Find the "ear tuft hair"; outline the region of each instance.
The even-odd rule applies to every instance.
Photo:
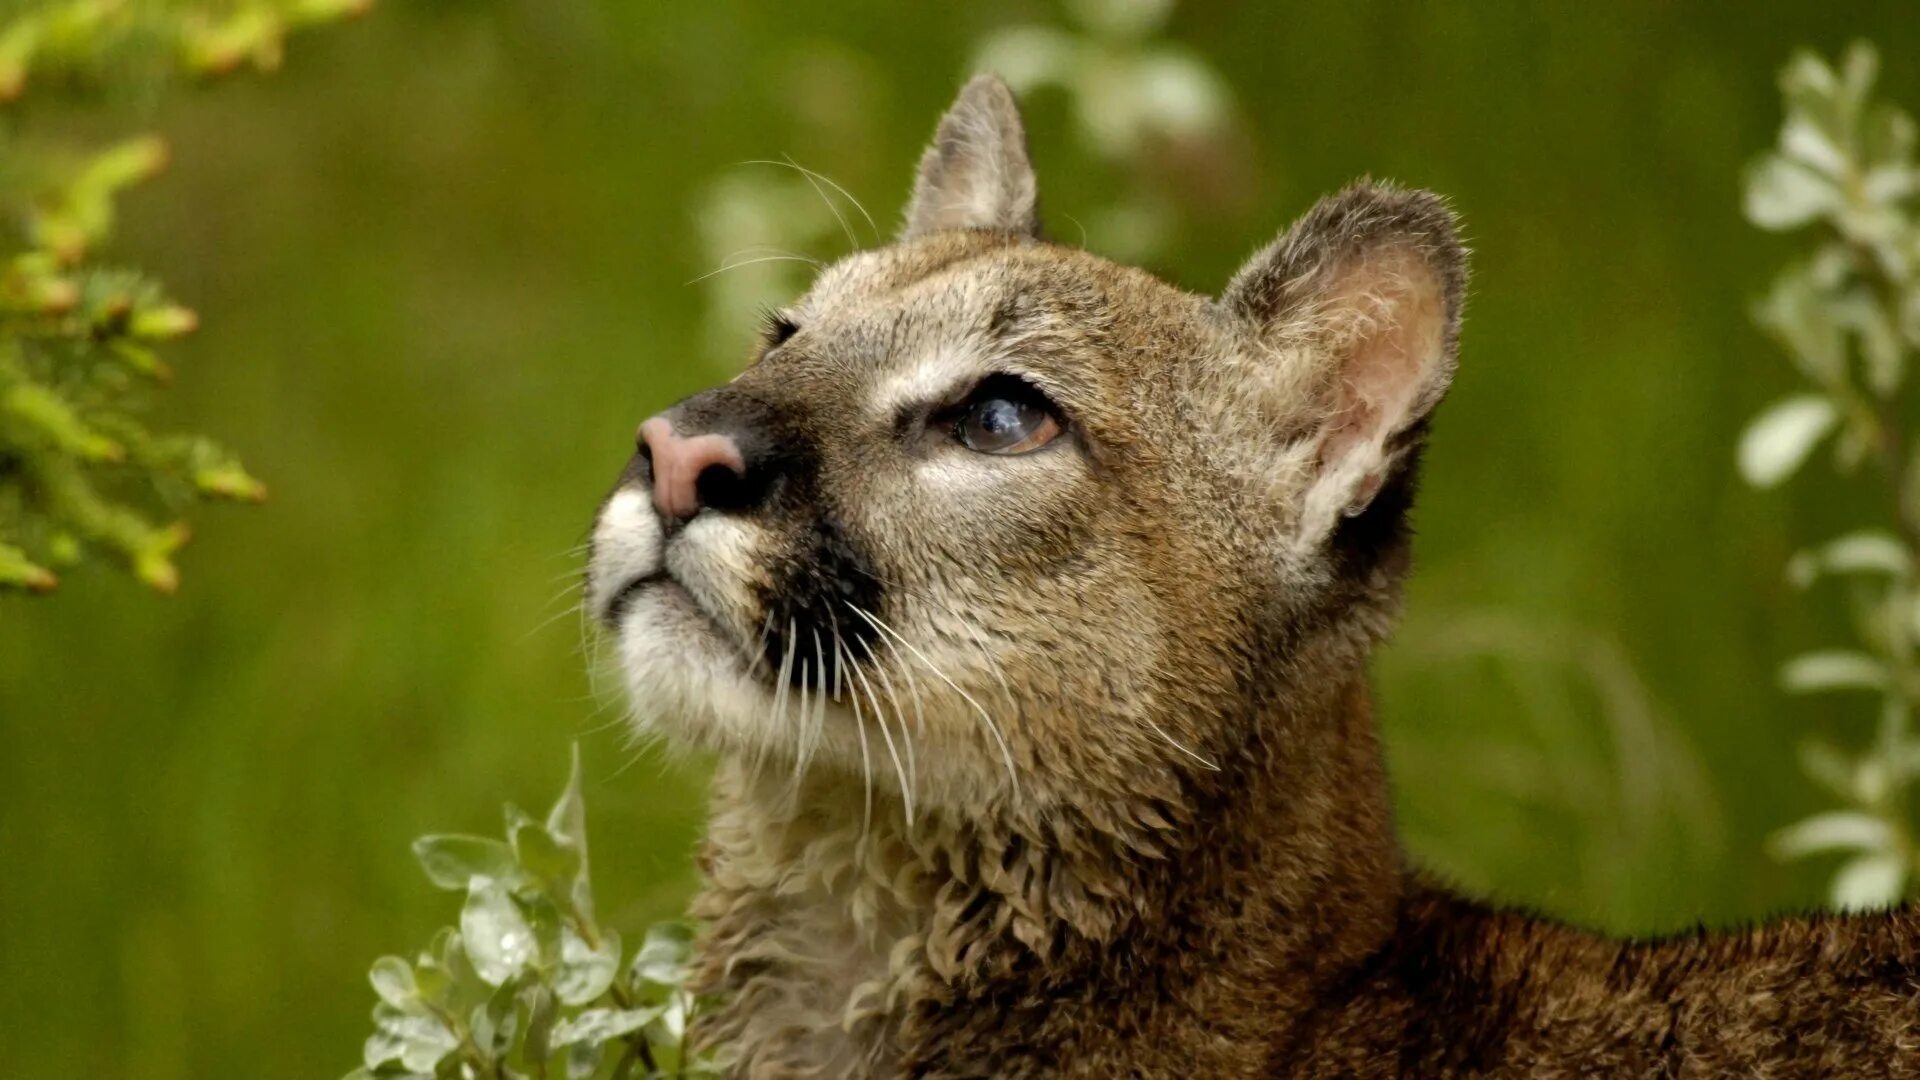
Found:
[[[933,141],[920,160],[915,188],[907,209],[900,239],[946,230],[989,230],[1030,237],[1038,237],[1037,186],[1028,153],[1024,129],[1012,91],[997,76],[975,75],[940,121]]]

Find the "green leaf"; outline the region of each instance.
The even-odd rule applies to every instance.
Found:
[[[607,1044],[603,1042],[581,1041],[569,1046],[566,1058],[566,1076],[571,1080],[588,1080],[596,1073],[605,1055]]]
[[[523,890],[513,895],[513,900],[533,934],[535,949],[533,961],[544,969],[558,962],[561,952],[564,917],[554,901],[544,892]]]
[[[1783,666],[1779,676],[1782,687],[1790,693],[1809,693],[1840,690],[1884,690],[1889,682],[1888,672],[1880,661],[1863,653],[1841,650],[1826,650],[1795,657]]]
[[[664,1012],[663,1006],[639,1009],[598,1008],[585,1010],[576,1016],[554,1025],[549,1044],[555,1049],[583,1042],[602,1043],[637,1031]]]
[[[474,1006],[469,1016],[469,1030],[472,1044],[489,1058],[497,1059],[505,1057],[511,1049],[519,1025],[519,1012],[516,1006],[517,988],[510,984],[499,988],[486,1003]]]
[[[438,834],[419,837],[411,847],[431,882],[442,889],[465,891],[476,876],[500,881],[514,881],[520,875],[512,850],[505,842],[471,835]]]
[[[629,969],[630,975],[634,980],[675,987],[683,983],[694,940],[693,930],[687,924],[676,922],[662,922],[649,927]]]
[[[536,984],[527,987],[519,994],[519,1000],[526,1013],[524,1052],[529,1060],[545,1061],[551,1054],[551,1037],[557,1015],[556,1001],[551,990],[543,985]]]
[[[521,867],[565,896],[571,889],[582,867],[581,852],[570,842],[556,836],[549,828],[530,822],[517,827],[512,834],[513,850]]]
[[[1841,850],[1872,852],[1887,851],[1896,840],[1894,830],[1883,820],[1858,811],[1832,811],[1814,815],[1775,833],[1769,838],[1768,845],[1775,859],[1790,860],[1817,853]]]
[[[610,931],[605,933],[597,950],[569,926],[562,929],[559,965],[553,980],[554,991],[562,1003],[568,1005],[583,1005],[597,999],[610,988],[618,972],[621,955],[621,944],[618,934]]]
[[[369,973],[369,980],[378,997],[388,1004],[400,1009],[412,1009],[418,1007],[420,996],[413,969],[405,960],[394,956],[383,956],[374,963]]]
[[[480,978],[489,985],[497,987],[521,972],[538,955],[534,932],[504,885],[491,879],[476,877],[460,916],[461,935],[467,957]]]
[[[1741,438],[1738,455],[1740,471],[1750,484],[1760,488],[1774,487],[1794,473],[1821,439],[1832,429],[1838,417],[1831,402],[1816,394],[1803,394],[1789,398],[1770,407],[1751,423]]]

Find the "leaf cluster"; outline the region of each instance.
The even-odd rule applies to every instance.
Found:
[[[359,12],[368,0],[59,0],[30,5],[0,21],[0,211],[8,225],[0,231],[0,587],[46,591],[57,586],[56,570],[98,553],[112,556],[155,590],[172,591],[179,580],[173,557],[190,535],[181,515],[187,505],[207,498],[259,502],[267,492],[233,455],[200,434],[155,433],[140,419],[151,393],[172,377],[161,348],[196,329],[199,319],[147,275],[101,260],[124,191],[159,174],[169,158],[166,144],[153,134],[126,138],[101,148],[40,136],[27,106],[39,95],[70,103],[123,83],[153,88],[176,76],[210,76],[249,66],[265,71],[279,65],[286,36],[300,26]]]
[[[456,926],[442,928],[412,962],[390,955],[375,961],[369,978],[378,998],[372,1016],[375,1032],[365,1041],[362,1065],[348,1080],[379,1077],[544,1078],[698,1077],[715,1075],[710,1065],[690,1052],[685,1043],[687,1024],[701,1003],[683,986],[693,932],[681,922],[650,927],[629,958],[619,934],[596,921],[592,901],[578,747],[567,787],[543,821],[507,805],[503,839],[465,835],[429,835],[416,840],[414,851],[432,884],[465,895]]]

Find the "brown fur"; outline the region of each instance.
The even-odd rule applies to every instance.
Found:
[[[636,458],[596,527],[590,600],[613,627],[643,724],[719,758],[701,896],[700,982],[723,1002],[697,1029],[736,1075],[761,1076],[1920,1075],[1920,919],[1911,913],[1789,921],[1744,934],[1623,943],[1454,897],[1407,870],[1395,840],[1366,677],[1367,656],[1391,626],[1408,560],[1406,518],[1427,421],[1452,376],[1466,266],[1448,211],[1433,195],[1362,184],[1317,206],[1212,301],[1039,237],[1032,178],[1013,100],[997,82],[976,79],[941,124],[897,245],[837,263],[777,323],[753,368],[670,412],[676,430],[720,432],[739,442],[750,467],[688,522],[663,522],[647,506],[648,463]],[[1057,403],[1067,434],[1024,457],[988,457],[955,444],[942,411],[994,371],[1022,378]]]

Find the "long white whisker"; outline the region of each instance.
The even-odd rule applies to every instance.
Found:
[[[842,228],[851,248],[857,249],[860,245],[849,223],[834,200],[829,196],[811,171],[799,166],[788,156],[786,162],[799,172],[825,204]]]
[[[1143,714],[1142,718],[1150,728],[1172,747],[1193,759],[1211,771],[1219,771],[1219,766],[1212,761],[1179,743],[1175,740],[1150,717]]]
[[[1018,794],[1018,778],[1009,747],[997,724],[986,710],[977,701],[936,666],[912,643],[860,607],[849,604],[852,610],[884,634],[889,634],[916,657],[927,669],[944,682],[974,709],[984,722],[998,744],[1002,753],[1014,794]]]
[[[913,804],[910,785],[903,764],[877,696],[874,692],[870,682],[857,665],[850,669],[872,707],[876,724],[881,732],[888,752],[901,785],[906,819],[911,824]],[[847,651],[851,660],[851,647]],[[859,700],[855,697],[856,706]]]
[[[770,255],[728,263],[714,270],[690,280],[684,284],[689,285],[696,284],[722,273],[756,264],[774,261],[795,261],[817,266],[818,261],[800,256],[780,254]]]
[[[817,751],[818,745],[824,737],[826,698],[826,670],[821,640],[817,627],[810,630],[814,645],[814,659],[810,679],[803,680],[803,735],[795,771],[801,771]]]
[[[522,636],[520,640],[524,642],[532,638],[555,623],[581,609],[581,605],[577,602],[546,618]]]
[[[882,235],[871,215],[860,201],[849,191],[831,178],[799,164],[789,155],[784,155],[785,161],[775,161],[763,159],[747,162],[745,164],[761,164],[790,167],[813,179],[825,183],[847,199],[860,213],[877,239]]]
[[[773,707],[774,723],[790,728],[786,716],[792,667],[795,651],[795,643],[789,633],[781,664],[777,674],[777,685]]]
[[[861,837],[865,837],[870,833],[873,801],[871,755],[859,704],[857,698],[849,696],[848,700],[852,706],[861,748],[864,784],[863,823]],[[834,627],[834,654],[835,658],[834,685],[835,698],[842,696],[844,689],[844,677],[847,667],[844,651],[836,623]]]
[[[911,824],[913,798],[912,787],[917,775],[914,744],[911,732],[897,692],[884,666],[875,665],[874,672],[881,683],[892,706],[901,731],[905,760],[907,819]]]

